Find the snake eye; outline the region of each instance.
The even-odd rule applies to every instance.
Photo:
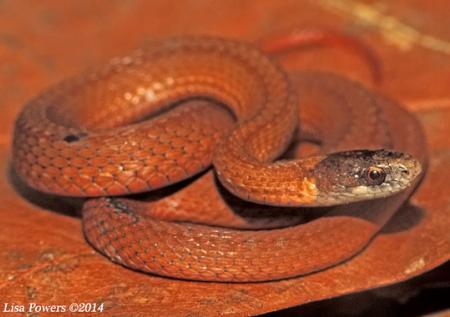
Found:
[[[386,173],[382,168],[374,166],[370,167],[369,167],[366,172],[366,179],[369,183],[371,185],[379,185],[384,182],[384,181],[386,177]]]

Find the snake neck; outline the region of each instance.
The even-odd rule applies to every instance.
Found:
[[[284,160],[273,162],[266,151],[266,161],[261,160],[262,155],[258,157],[251,156],[248,151],[244,153],[246,146],[239,147],[235,145],[236,141],[232,136],[230,140],[218,148],[213,161],[216,171],[217,176],[223,186],[233,194],[245,200],[266,205],[283,206],[313,206],[317,204],[317,200],[320,195],[313,172],[318,163],[324,159],[324,156],[317,156],[305,158],[298,160]],[[279,155],[283,152],[284,146],[279,142]]]

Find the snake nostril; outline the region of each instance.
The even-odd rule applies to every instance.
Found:
[[[401,165],[399,166],[400,172],[404,175],[409,175],[409,170],[406,166]]]

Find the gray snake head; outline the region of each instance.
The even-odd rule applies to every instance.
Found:
[[[335,153],[329,155],[318,163],[312,172],[319,193],[317,200],[319,204],[327,205],[331,205],[354,202],[379,198],[387,197],[404,190],[413,185],[416,179],[422,172],[421,164],[409,154],[384,150],[355,150]]]

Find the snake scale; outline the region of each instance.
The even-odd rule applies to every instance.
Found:
[[[330,74],[310,72],[288,76],[278,63],[252,45],[235,40],[201,36],[172,38],[150,44],[145,48],[52,86],[26,104],[16,122],[13,145],[13,163],[18,175],[30,186],[44,192],[60,195],[89,197],[83,208],[83,227],[86,238],[95,248],[112,260],[133,269],[181,279],[240,282],[273,280],[301,275],[324,268],[349,257],[343,254],[332,260],[326,257],[334,245],[321,242],[326,234],[343,228],[331,220],[321,219],[322,229],[314,229],[314,224],[296,224],[302,209],[351,204],[380,199],[411,191],[422,173],[423,140],[414,117],[389,100],[369,91],[360,85]],[[318,135],[321,150],[307,156],[278,160],[299,133]],[[162,196],[161,200],[114,197],[151,191],[159,192],[183,180],[189,184],[185,188]],[[230,211],[232,203],[222,200],[220,192],[245,211],[251,209],[255,221],[248,221]],[[254,215],[269,209],[281,215],[278,224]],[[395,121],[404,121],[402,129],[416,131],[416,138],[396,138],[403,133],[396,130]],[[215,170],[205,173],[212,161]],[[319,255],[311,256],[311,245]],[[249,201],[248,208],[241,200]]]

